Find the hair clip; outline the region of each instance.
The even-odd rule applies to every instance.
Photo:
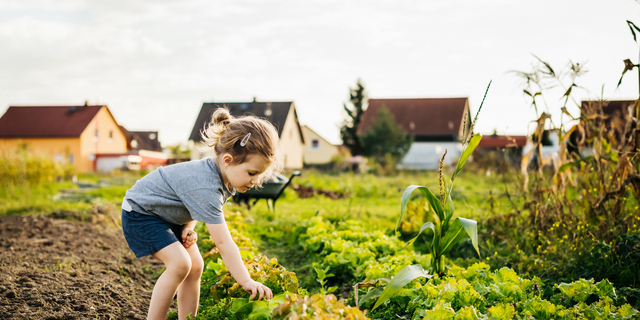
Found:
[[[240,144],[243,148],[246,145],[251,135],[251,133],[249,133],[241,140]]]

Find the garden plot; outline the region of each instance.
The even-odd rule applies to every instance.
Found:
[[[149,275],[162,267],[160,263],[149,257],[137,260],[129,250],[120,230],[112,225],[111,219],[95,212],[92,223],[56,219],[49,216],[0,216],[0,302],[0,319],[86,319],[90,318],[111,319],[145,319],[152,289]],[[63,213],[53,215],[62,218],[71,218]]]

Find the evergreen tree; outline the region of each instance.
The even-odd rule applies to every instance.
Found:
[[[386,108],[382,107],[379,111],[378,118],[370,129],[359,137],[362,143],[362,155],[367,156],[374,157],[376,161],[385,166],[389,165],[389,154],[393,165],[403,157],[409,149],[413,141],[411,136],[406,135],[401,125],[396,124],[394,116]]]
[[[344,145],[348,148],[353,156],[360,155],[362,152],[362,145],[357,133],[358,127],[361,121],[362,115],[364,111],[367,98],[364,87],[361,80],[357,80],[356,88],[349,88],[350,92],[350,101],[349,99],[350,107],[345,104],[343,105],[346,112],[347,116],[340,130],[340,135]]]

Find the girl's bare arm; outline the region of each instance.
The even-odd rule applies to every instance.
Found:
[[[273,295],[271,290],[263,284],[252,280],[243,262],[238,248],[231,236],[226,223],[222,223],[220,224],[206,224],[207,227],[211,235],[211,237],[222,256],[225,265],[233,277],[243,288],[245,290],[251,293],[251,299],[257,297],[260,301],[262,298],[271,299]]]
[[[240,285],[244,285],[247,281],[251,280],[250,276],[243,262],[238,248],[231,236],[226,223],[212,224],[207,223],[206,225],[211,236],[211,237],[219,251],[227,268],[233,277]]]

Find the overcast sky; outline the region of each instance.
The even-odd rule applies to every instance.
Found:
[[[339,143],[339,126],[343,118],[342,104],[348,100],[348,90],[361,78],[372,98],[468,97],[472,111],[476,112],[489,81],[494,80],[476,127],[481,133],[524,134],[530,132],[535,113],[522,93],[522,81],[511,70],[530,71],[535,61],[534,54],[560,70],[570,61],[584,63],[588,73],[577,82],[585,88],[576,93],[577,100],[598,98],[604,84],[604,97],[608,99],[636,99],[638,95],[638,76],[636,70],[626,76],[619,90],[614,90],[627,57],[637,64],[639,51],[625,20],[631,20],[640,26],[640,4],[633,0],[538,0],[358,1],[308,0],[300,1],[120,0],[98,1],[70,0],[1,0],[0,8],[0,115],[11,105],[77,105],[85,102],[108,105],[118,122],[130,130],[158,130],[164,145],[186,142],[203,102],[270,101],[294,101],[301,121],[332,142]],[[552,113],[559,115],[561,93],[553,92],[546,100]],[[570,111],[578,116],[577,107],[569,107]]]

